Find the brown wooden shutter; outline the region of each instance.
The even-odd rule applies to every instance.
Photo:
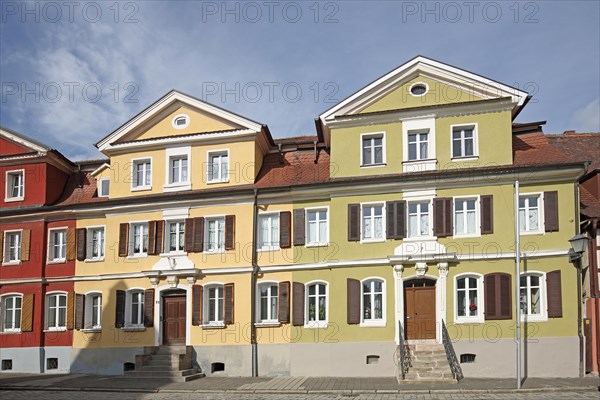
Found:
[[[157,220],[156,223],[155,244],[155,251],[157,255],[162,253],[164,248],[165,225],[165,221],[163,220]]]
[[[22,230],[21,247],[21,258],[20,256],[21,261],[29,261],[30,257],[31,230],[29,229],[24,229]]]
[[[185,218],[184,239],[184,250],[187,252],[192,252],[193,250],[194,228],[194,224],[195,220],[192,218],[187,218],[186,220]]]
[[[71,330],[74,329],[75,315],[75,293],[70,291],[67,295],[67,313],[66,317],[67,329]]]
[[[291,248],[291,212],[286,211],[284,212],[280,212],[280,248]]]
[[[360,204],[348,204],[348,241],[360,241]]]
[[[386,239],[400,239],[401,230],[398,224],[398,213],[402,211],[399,208],[399,202],[396,201],[386,202]]]
[[[118,249],[120,257],[124,257],[128,256],[128,251],[129,245],[128,241],[129,225],[128,223],[121,223],[119,229],[119,245]]]
[[[544,211],[545,231],[548,232],[558,231],[559,229],[558,192],[556,191],[551,191],[549,192],[544,192]]]
[[[234,283],[224,284],[224,324],[234,324]]]
[[[481,234],[493,234],[493,196],[489,195],[482,195],[480,198],[481,220]]]
[[[194,227],[193,250],[195,252],[202,252],[204,249],[204,217],[195,217],[194,220]]]
[[[485,311],[485,319],[487,320],[496,319],[497,315],[496,306],[496,274],[489,274],[484,277],[485,286],[484,284],[485,296],[484,295],[485,302],[484,309]]]
[[[156,227],[157,221],[149,221],[148,224],[148,233],[147,254],[150,255],[154,255],[158,254],[156,251]]]
[[[77,253],[76,228],[68,228],[66,234],[66,257],[67,261],[75,261]]]
[[[225,215],[225,250],[235,250],[235,215]]]
[[[76,230],[77,243],[76,248],[76,256],[78,261],[84,261],[86,258],[87,253],[86,240],[87,233],[86,228],[80,228]]]
[[[406,201],[397,201],[396,204],[396,229],[397,239],[403,239],[407,236],[406,233],[406,214],[407,210]]]
[[[485,285],[485,320],[491,320],[512,319],[512,304],[511,275],[504,273],[494,273],[485,275],[484,279]]]
[[[513,294],[511,288],[512,284],[512,279],[511,275],[507,274],[501,274],[500,279],[500,319],[512,319],[512,302]]]
[[[297,282],[293,282],[293,301],[292,308],[293,306],[292,321],[293,326],[303,326],[305,318],[304,312],[305,302],[305,288],[304,284]]]
[[[144,327],[152,327],[154,320],[154,299],[155,289],[146,289],[144,292]]]
[[[562,299],[561,276],[561,270],[558,270],[547,273],[546,278],[547,290],[548,310],[548,318],[562,318],[563,314],[562,309]]]
[[[304,245],[306,241],[305,234],[305,209],[296,209],[292,212],[294,213],[293,230],[294,237],[293,238],[293,244],[296,246],[300,246]]]
[[[441,237],[452,236],[452,199],[448,198],[435,198],[433,201],[433,205],[434,211],[433,215],[434,219],[434,236]]]
[[[361,283],[359,280],[348,278],[347,281],[347,324],[360,324],[360,301]]]
[[[75,329],[79,330],[84,328],[85,304],[85,296],[82,294],[75,294]]]
[[[115,328],[123,328],[125,324],[125,312],[126,296],[126,292],[122,290],[116,290],[116,301],[115,324]]]
[[[280,282],[278,286],[279,299],[278,320],[281,323],[290,323],[290,282]]]
[[[199,326],[202,324],[203,294],[203,287],[200,285],[192,285],[192,326]]]
[[[21,332],[33,332],[34,304],[34,294],[32,293],[30,294],[24,294],[22,299],[21,318]]]

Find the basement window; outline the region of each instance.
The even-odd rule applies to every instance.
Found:
[[[368,355],[366,358],[366,364],[369,365],[374,365],[379,363],[380,356],[376,355]]]
[[[474,354],[466,353],[460,355],[460,362],[461,364],[466,363],[474,363],[476,358],[476,355]]]
[[[1,362],[1,370],[4,371],[12,370],[12,359],[3,359]]]
[[[211,364],[211,373],[220,372],[224,372],[225,370],[225,364],[220,362],[216,362]]]
[[[58,358],[47,358],[46,367],[47,370],[54,370],[58,369]]]
[[[131,362],[127,362],[123,364],[123,368],[125,372],[130,371],[134,371],[135,369],[135,364]]]

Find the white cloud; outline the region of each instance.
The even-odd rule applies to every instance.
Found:
[[[600,132],[600,98],[596,98],[596,99],[587,104],[585,107],[580,109],[576,111],[573,117],[573,127],[576,131],[583,132]]]

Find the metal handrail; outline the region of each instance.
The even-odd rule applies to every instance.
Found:
[[[400,374],[400,378],[404,380],[406,376],[411,365],[411,360],[410,353],[407,342],[404,337],[404,331],[403,326],[401,321],[398,321],[398,325],[399,339],[398,343],[399,359],[398,366]]]
[[[454,378],[458,381],[461,381],[464,377],[460,364],[455,352],[446,327],[444,320],[442,318],[442,338],[443,344],[446,354],[447,360]]]

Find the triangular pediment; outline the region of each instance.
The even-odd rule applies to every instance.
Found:
[[[48,146],[25,135],[5,127],[0,127],[0,156],[23,154],[28,153],[35,153],[46,154],[50,149]]]

